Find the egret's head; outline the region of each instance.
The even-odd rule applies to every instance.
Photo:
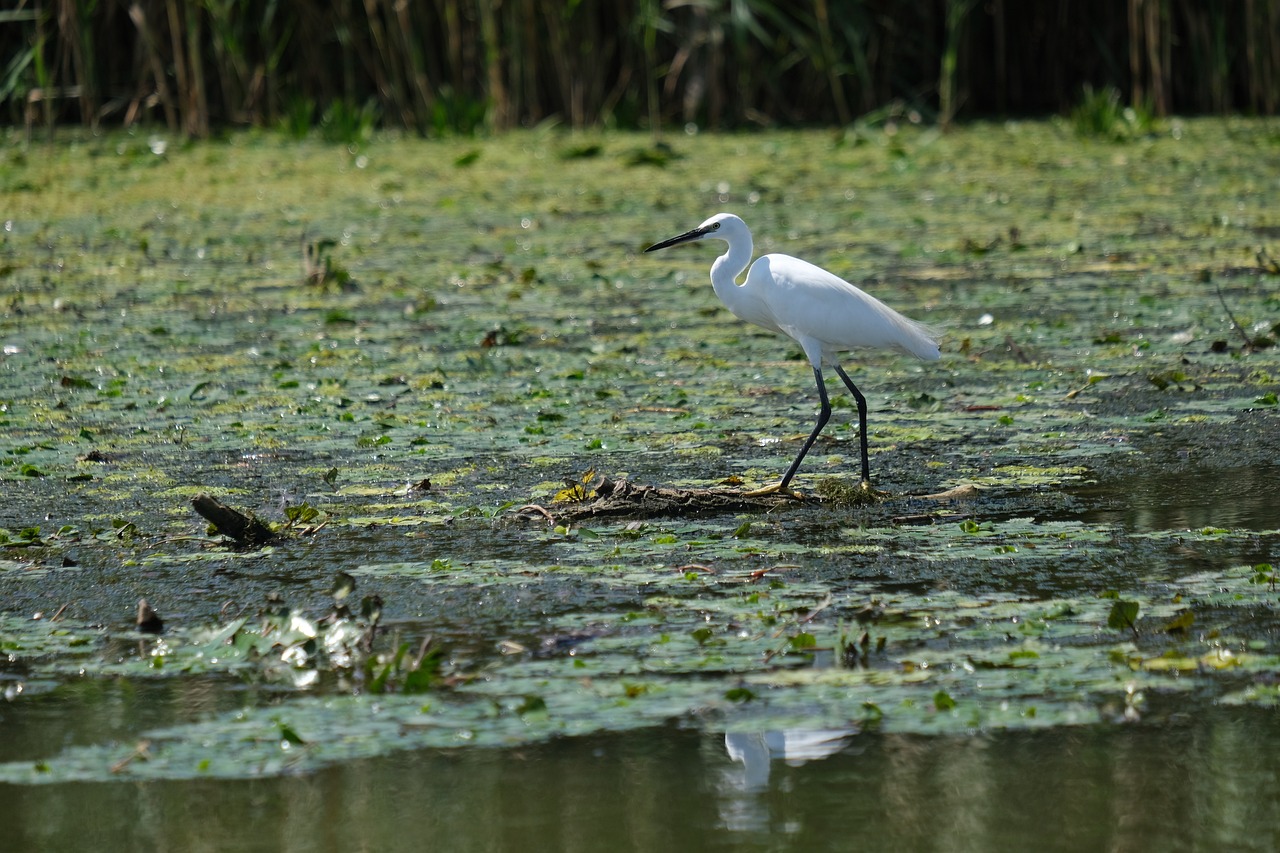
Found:
[[[731,234],[737,234],[740,230],[745,231],[745,225],[741,219],[732,213],[718,213],[705,221],[696,228],[648,247],[644,252],[650,252],[688,242],[692,242],[712,238],[721,239],[729,242]]]

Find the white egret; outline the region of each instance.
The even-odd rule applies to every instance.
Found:
[[[710,274],[714,292],[737,318],[788,336],[798,343],[812,365],[821,405],[817,423],[779,483],[748,493],[757,496],[786,490],[805,456],[828,421],[832,411],[824,383],[823,366],[831,366],[856,399],[859,418],[862,486],[870,489],[866,399],[836,360],[839,353],[860,348],[891,348],[929,360],[940,358],[936,333],[923,324],[905,317],[836,275],[800,259],[782,254],[766,254],[750,265],[744,284],[737,284],[737,278],[747,268],[753,253],[752,234],[741,218],[729,213],[718,213],[690,231],[652,245],[645,252],[706,239],[719,239],[728,243],[728,250],[713,262]]]

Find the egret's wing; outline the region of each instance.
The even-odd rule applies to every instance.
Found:
[[[758,310],[777,329],[803,343],[807,339],[819,343],[826,354],[856,348],[886,348],[897,349],[927,359],[937,359],[939,352],[935,336],[928,327],[902,315],[875,298],[835,275],[811,263],[786,255],[772,254],[761,257],[750,268],[745,286],[757,294]],[[769,324],[754,318],[743,318],[769,328]]]

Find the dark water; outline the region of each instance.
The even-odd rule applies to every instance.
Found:
[[[1211,708],[1162,724],[933,738],[867,734],[849,736],[835,754],[802,762],[764,757],[785,741],[781,733],[734,735],[731,751],[724,735],[669,729],[568,740],[520,749],[410,752],[342,765],[311,775],[255,781],[205,781],[0,787],[6,816],[0,845],[7,850],[325,851],[329,850],[574,851],[631,850],[1272,850],[1280,846],[1280,797],[1276,796],[1280,755],[1280,715],[1269,711]],[[804,740],[792,732],[790,748]]]
[[[1122,482],[1110,482],[1074,491],[1089,507],[1082,519],[1094,523],[1108,524],[1138,533],[1156,530],[1192,530],[1208,527],[1234,528],[1250,530],[1280,530],[1280,464],[1264,464],[1208,471],[1190,470],[1153,472],[1125,478]]]

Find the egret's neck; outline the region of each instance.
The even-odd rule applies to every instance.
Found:
[[[736,280],[747,267],[750,262],[753,250],[752,242],[749,235],[744,238],[740,237],[729,242],[728,250],[714,261],[711,268],[711,278],[714,290],[719,299],[732,309],[742,295]]]

